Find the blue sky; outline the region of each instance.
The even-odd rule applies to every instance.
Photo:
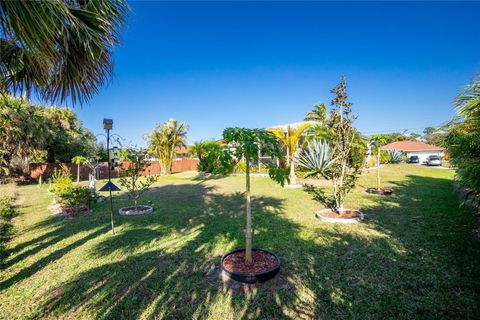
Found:
[[[188,141],[220,137],[224,128],[229,126],[262,127],[298,121],[318,102],[330,103],[330,90],[344,74],[348,79],[348,89],[354,112],[358,115],[357,126],[364,133],[439,125],[454,116],[451,102],[456,93],[480,68],[479,14],[480,3],[414,2],[403,3],[383,2],[303,2],[297,3],[273,2],[133,2],[131,14],[122,36],[122,46],[117,48],[115,55],[115,77],[89,104],[75,108],[86,127],[97,133],[102,131],[102,118],[114,118],[114,132],[139,145],[144,145],[143,135],[151,131],[155,125],[173,117],[190,125]]]

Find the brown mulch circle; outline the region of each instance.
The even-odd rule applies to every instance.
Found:
[[[350,210],[346,210],[339,213],[333,211],[325,212],[320,213],[320,216],[328,218],[347,219],[358,218],[356,217],[361,217],[361,215],[358,211]]]
[[[391,189],[385,188],[378,188],[380,189],[374,188],[369,188],[365,191],[368,193],[377,194],[386,195],[388,195],[392,194],[393,191]]]
[[[227,271],[232,272],[250,275],[264,272],[272,270],[279,265],[278,264],[276,257],[264,251],[252,251],[252,263],[247,263],[245,260],[245,251],[239,251],[229,255],[223,260],[223,266]]]

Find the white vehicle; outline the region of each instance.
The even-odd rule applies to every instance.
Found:
[[[440,157],[439,157],[435,155],[428,156],[426,164],[429,166],[441,166],[441,161]]]

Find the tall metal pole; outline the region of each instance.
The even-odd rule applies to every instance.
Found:
[[[110,154],[110,150],[109,146],[110,138],[110,129],[106,129],[107,133],[107,147],[108,173],[108,178],[110,186],[109,188],[110,204],[112,233],[115,234],[114,228],[113,213],[113,202],[112,198],[111,181],[111,173]]]

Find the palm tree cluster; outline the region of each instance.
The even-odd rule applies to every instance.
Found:
[[[177,148],[186,146],[186,137],[188,126],[185,122],[179,122],[173,118],[155,127],[152,133],[145,135],[149,142],[149,152],[157,157],[161,165],[161,174],[170,174],[173,161],[178,150]]]
[[[0,99],[0,144],[0,175],[10,175],[22,168],[18,164],[26,165],[30,162],[53,162],[57,161],[68,162],[75,156],[88,156],[96,154],[99,149],[94,135],[83,126],[73,111],[69,109],[42,106],[33,104],[26,100],[8,95],[2,95]]]
[[[114,46],[119,43],[119,31],[125,20],[129,8],[124,0],[68,0],[40,1],[18,1],[0,0],[0,93],[24,93],[27,97],[34,92],[37,96],[49,101],[64,103],[69,96],[72,103],[85,101],[91,98],[107,80],[111,78],[113,70],[113,54]]]

